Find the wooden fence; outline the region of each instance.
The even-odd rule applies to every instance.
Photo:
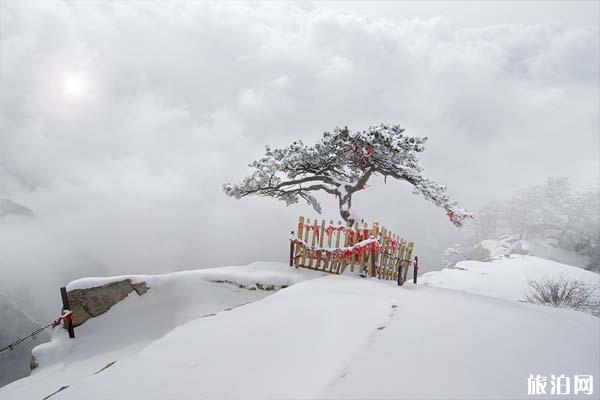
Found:
[[[300,267],[337,274],[341,274],[347,269],[353,272],[364,273],[366,276],[397,280],[399,271],[401,271],[400,282],[404,283],[411,261],[414,243],[403,239],[384,227],[379,227],[378,222],[374,222],[370,228],[367,223],[360,224],[356,222],[353,226],[339,222],[335,225],[332,220],[327,225],[324,219],[320,223],[315,219],[311,224],[311,220],[300,216],[296,233],[292,232],[290,251],[290,266]]]

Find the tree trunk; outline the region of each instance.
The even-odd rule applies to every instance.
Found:
[[[352,217],[351,209],[352,199],[351,195],[352,194],[348,193],[344,196],[339,196],[339,206],[340,214],[343,220],[347,223],[353,225],[355,221]]]

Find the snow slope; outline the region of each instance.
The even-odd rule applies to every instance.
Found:
[[[528,280],[540,280],[546,276],[561,277],[571,280],[581,280],[593,285],[600,285],[600,274],[589,271],[576,267],[537,257],[524,255],[511,255],[510,257],[502,258],[492,262],[466,261],[459,262],[456,266],[438,271],[433,271],[425,274],[421,277],[420,282],[432,286],[464,291],[477,294],[513,300],[522,300],[528,289]]]
[[[600,371],[599,328],[598,318],[583,313],[538,307],[532,305],[506,301],[424,286],[412,287],[401,291],[398,300],[399,306],[381,331],[375,331],[355,354],[343,372],[324,392],[331,398],[369,398],[436,399],[440,398],[489,399],[527,398],[527,377],[531,374],[563,374],[568,375],[588,373],[597,377]],[[595,394],[600,389],[596,381]]]
[[[262,271],[279,269],[298,283],[265,297],[266,292],[246,290],[230,285],[197,281],[189,283],[189,305],[178,322],[188,321],[173,328],[172,321],[160,318],[165,314],[178,314],[183,301],[169,294],[169,286],[187,285],[188,279],[179,277],[157,278],[147,296],[132,295],[105,314],[83,325],[76,340],[65,339],[64,331],[59,331],[50,346],[61,348],[63,361],[44,364],[31,376],[0,389],[0,399],[41,399],[64,386],[69,386],[50,399],[109,399],[370,398],[527,398],[527,379],[530,374],[590,374],[600,378],[600,319],[584,313],[538,306],[505,299],[468,293],[455,280],[452,284],[460,291],[436,287],[429,283],[398,288],[394,283],[343,276],[296,275],[297,271],[282,264],[272,264]],[[489,272],[503,264],[485,263],[490,271],[484,276],[491,281],[498,275],[497,285],[512,287],[501,293],[516,293],[515,283],[503,275]],[[256,301],[225,311],[231,303]],[[452,272],[467,277],[475,272],[457,270]],[[121,334],[144,339],[137,340],[120,338]],[[198,317],[201,312],[216,313],[210,316]],[[515,281],[523,280],[517,269]],[[600,391],[596,377],[595,394]],[[114,360],[113,365],[95,374]],[[154,304],[153,296],[163,298]],[[102,351],[92,350],[95,346],[103,347]]]
[[[111,361],[136,353],[181,324],[200,317],[263,298],[273,292],[255,289],[257,285],[287,286],[306,279],[322,276],[324,274],[307,270],[291,269],[284,264],[263,262],[241,267],[237,266],[191,271],[184,271],[161,275],[138,275],[103,278],[87,278],[74,281],[67,285],[67,290],[80,289],[129,278],[134,282],[145,281],[150,289],[145,295],[139,296],[133,292],[124,300],[116,304],[105,314],[87,321],[76,329],[76,340],[69,340],[64,329],[55,330],[52,342],[35,347],[33,353],[41,367],[33,371],[30,379],[14,382],[11,388],[0,388],[0,399],[8,392],[23,386],[36,389],[21,398],[43,398],[57,389],[55,381],[68,383],[94,373]]]

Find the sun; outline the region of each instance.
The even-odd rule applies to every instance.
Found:
[[[89,88],[89,83],[84,75],[80,74],[73,74],[68,76],[64,80],[62,89],[63,93],[67,99],[72,100],[79,100],[83,98],[88,92]]]

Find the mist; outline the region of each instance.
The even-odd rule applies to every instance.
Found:
[[[265,145],[283,146],[298,138],[309,144],[338,125],[360,130],[381,122],[399,123],[411,134],[430,138],[420,160],[427,176],[446,185],[462,206],[476,213],[488,201],[506,199],[515,189],[540,183],[550,176],[566,176],[578,188],[598,183],[598,62],[598,3],[584,3],[564,14],[561,3],[535,3],[537,10],[511,20],[510,3],[481,9],[479,19],[467,4],[444,5],[445,15],[432,14],[431,7],[404,6],[386,15],[377,4],[313,3],[189,3],[1,2],[0,13],[0,195],[30,209],[36,216],[7,215],[0,218],[0,290],[42,322],[54,317],[59,307],[58,287],[83,276],[162,272],[287,259],[289,234],[300,216],[317,217],[307,204],[289,206],[268,198],[231,199],[223,194],[221,184],[242,178],[249,170],[247,164],[262,155]],[[414,242],[424,271],[440,269],[443,250],[465,236],[440,210],[412,194],[410,184],[378,180],[354,199],[353,207],[365,220],[377,220]],[[339,220],[336,201],[322,195],[323,218]]]

